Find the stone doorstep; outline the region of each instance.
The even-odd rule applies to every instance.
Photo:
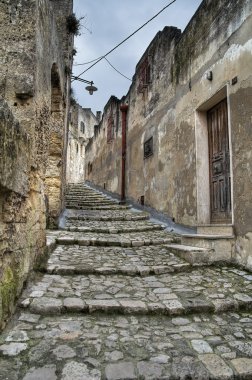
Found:
[[[208,225],[198,225],[197,228],[197,234],[201,235],[224,236],[233,236],[234,232],[233,229],[233,225],[229,224],[210,224]]]
[[[198,248],[210,250],[209,255],[209,262],[213,263],[220,261],[227,262],[231,262],[232,256],[232,246],[234,243],[234,236],[210,235],[199,235],[187,234],[185,235],[181,235],[181,244],[185,246],[196,247]]]
[[[210,249],[195,247],[179,244],[173,244],[169,245],[165,245],[169,250],[169,251],[183,259],[192,265],[199,264],[207,264],[211,263],[211,256],[213,252],[212,249]]]
[[[31,302],[29,298],[20,302],[19,306],[23,308],[29,308],[30,313],[45,315],[55,315],[80,312],[83,313],[88,313],[101,312],[111,314],[109,313],[127,314],[156,315],[179,316],[192,314],[209,313],[217,313],[227,311],[252,310],[252,302],[240,301],[227,302],[221,299],[222,307],[219,307],[210,301],[194,302],[194,300],[181,300],[174,299],[161,302],[149,302],[149,303],[139,300],[124,299],[118,300],[99,300],[89,299],[83,300],[77,297],[70,298],[68,297],[63,299],[46,297],[41,297],[39,298],[34,298]]]
[[[229,240],[234,238],[234,235],[210,234],[182,234],[181,236],[186,239],[190,239],[201,240],[203,239],[208,240]]]
[[[118,239],[111,240],[103,239],[98,239],[94,238],[90,239],[82,237],[80,239],[72,237],[57,237],[56,240],[57,244],[62,245],[69,245],[92,246],[112,246],[131,247],[135,247],[155,245],[161,245],[165,244],[174,243],[174,238],[159,238],[151,240],[150,239],[146,240],[133,240],[127,239],[128,240]]]

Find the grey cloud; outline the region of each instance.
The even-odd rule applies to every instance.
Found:
[[[166,5],[170,1],[166,0],[128,0],[126,3],[118,0],[74,0],[74,10],[77,16],[81,16],[86,15],[86,26],[92,30],[92,34],[89,34],[84,28],[82,35],[76,39],[75,43],[78,53],[75,59],[75,63],[80,63],[92,60],[104,54],[136,29]],[[171,25],[176,26],[183,30],[195,12],[202,0],[176,0],[178,1],[166,10],[131,39],[108,57],[112,64],[124,74],[130,78],[133,76],[136,64],[147,47],[158,31],[163,29],[167,25]],[[85,90],[85,86],[79,82],[74,82],[73,86],[76,98],[83,107],[90,107],[93,111],[102,110],[110,95],[114,95],[119,98],[128,92],[130,82],[117,73],[104,61],[98,64],[82,76],[84,79],[93,80],[99,90],[91,97]],[[74,73],[78,74],[89,66],[74,66]]]

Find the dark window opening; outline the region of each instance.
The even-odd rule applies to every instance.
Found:
[[[114,138],[114,119],[112,113],[111,114],[108,119],[107,130],[107,142],[111,142]]]
[[[147,158],[153,155],[153,137],[150,138],[146,141],[144,143],[144,158]]]
[[[92,170],[92,163],[89,162],[88,165],[88,175],[91,174]]]
[[[138,74],[139,81],[138,90],[139,93],[144,92],[144,91],[148,86],[151,81],[151,70],[149,62],[147,56],[140,66]]]
[[[81,121],[80,126],[81,133],[85,133],[85,125],[83,121]]]

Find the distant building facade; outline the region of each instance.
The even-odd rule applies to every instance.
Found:
[[[95,117],[90,108],[85,108],[81,107],[78,103],[74,102],[73,103],[70,109],[69,123],[68,138],[67,153],[66,172],[66,179],[67,183],[76,183],[81,182],[85,180],[85,148],[91,138],[93,137],[95,125],[99,124],[101,112],[97,112]]]
[[[252,269],[252,158],[251,154],[252,138],[251,114],[252,110],[252,2],[248,0],[236,2],[229,0],[204,0],[183,33],[175,27],[167,27],[156,35],[137,65],[132,84],[126,96],[122,99],[111,97],[105,108],[102,120],[93,139],[87,146],[86,169],[89,181],[119,195],[122,190],[122,159],[126,159],[125,172],[125,190],[127,198],[147,205],[174,219],[178,223],[194,227],[232,227],[235,238],[230,240],[225,249],[227,259],[236,261]],[[126,158],[122,153],[123,115],[127,111],[126,138]],[[121,111],[122,105],[127,105]]]

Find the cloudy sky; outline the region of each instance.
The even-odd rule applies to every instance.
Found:
[[[74,11],[77,17],[85,17],[82,22],[83,26],[81,35],[75,39],[75,46],[77,50],[77,54],[75,57],[74,65],[91,61],[105,54],[168,4],[172,0],[129,0],[125,1],[119,0],[74,0]],[[175,26],[183,30],[193,15],[200,4],[202,0],[178,0],[130,39],[107,57],[113,66],[126,76],[132,78],[135,71],[135,67],[147,47],[158,31],[163,29],[166,26]],[[81,76],[85,80],[93,81],[98,90],[91,97],[85,89],[86,85],[80,82],[73,82],[74,96],[83,107],[88,108],[92,108],[93,112],[102,110],[111,95],[114,95],[119,98],[126,94],[131,82],[120,75],[114,70],[109,65],[104,59]],[[91,64],[82,66],[74,66],[74,74],[77,75],[89,67]]]

